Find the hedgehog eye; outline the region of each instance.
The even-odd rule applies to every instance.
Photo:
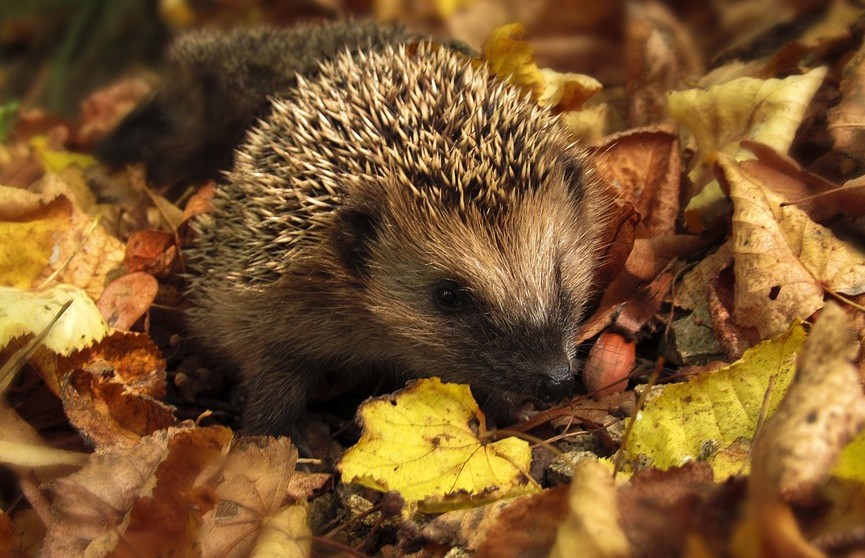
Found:
[[[455,282],[448,280],[440,283],[435,287],[434,294],[434,301],[436,305],[440,310],[450,312],[462,310],[469,305],[469,298],[468,291]]]

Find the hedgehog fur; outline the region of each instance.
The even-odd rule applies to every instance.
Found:
[[[313,77],[319,70],[319,63],[332,57],[342,50],[372,49],[408,40],[408,35],[402,27],[383,25],[367,21],[338,21],[320,25],[306,24],[284,29],[263,27],[239,28],[229,31],[206,29],[185,33],[175,41],[169,51],[164,77],[156,90],[118,125],[114,131],[96,146],[95,152],[100,159],[114,167],[141,161],[146,164],[149,181],[153,184],[185,188],[191,184],[221,177],[219,173],[231,166],[233,152],[255,120],[270,111],[270,97],[295,88],[298,76]]]
[[[187,254],[192,273],[188,293],[195,305],[189,316],[192,334],[240,367],[249,396],[242,420],[247,433],[291,432],[312,386],[335,373],[351,380],[359,375],[434,376],[471,384],[483,401],[514,402],[526,397],[553,400],[569,395],[574,385],[574,334],[588,299],[606,201],[585,165],[585,153],[571,142],[555,117],[529,100],[514,87],[489,76],[485,67],[449,49],[423,44],[339,53],[312,79],[299,78],[297,87],[273,102],[272,111],[253,129],[237,153],[235,165],[215,194],[213,211],[196,222],[197,240]]]

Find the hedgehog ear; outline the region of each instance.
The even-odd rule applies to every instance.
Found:
[[[337,214],[335,226],[336,242],[337,249],[347,268],[357,277],[362,278],[368,275],[368,264],[370,253],[370,246],[377,236],[380,217],[373,207],[359,206],[343,207]]]

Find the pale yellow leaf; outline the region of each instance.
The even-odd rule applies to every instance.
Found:
[[[532,453],[527,442],[514,438],[508,438],[493,442],[486,439],[485,417],[471,396],[468,386],[442,383],[437,377],[418,381],[394,395],[367,401],[359,411],[364,428],[360,441],[344,454],[338,465],[344,481],[357,483],[382,491],[398,491],[408,503],[419,503],[423,510],[438,510],[451,509],[473,504],[483,499],[488,500],[535,490],[527,475]]]

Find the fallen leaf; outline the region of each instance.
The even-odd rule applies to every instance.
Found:
[[[359,443],[345,452],[338,465],[344,482],[354,482],[383,492],[398,491],[408,503],[418,503],[423,510],[445,510],[535,490],[527,475],[532,453],[527,442],[514,438],[507,438],[494,442],[487,441],[485,419],[466,385],[443,383],[437,378],[416,381],[397,394],[367,401],[359,411],[364,430]]]
[[[629,104],[628,120],[631,127],[646,126],[670,121],[667,109],[667,92],[686,88],[688,83],[692,83],[705,73],[704,63],[698,47],[689,29],[676,19],[666,6],[656,2],[630,3],[626,6],[625,37],[625,65],[627,74],[626,89]]]
[[[720,154],[724,153],[739,161],[751,157],[748,151],[740,147],[740,141],[746,139],[763,143],[782,153],[786,153],[792,143],[797,129],[814,94],[826,75],[826,68],[817,68],[805,74],[781,79],[762,80],[751,78],[741,78],[704,90],[694,89],[669,93],[668,109],[675,120],[688,128],[695,138],[698,149],[698,163],[688,175],[699,193],[691,201],[686,209],[686,217],[692,230],[699,231],[703,225],[714,220],[725,210],[721,205],[724,197],[717,182],[713,178],[712,169]]]
[[[515,23],[502,26],[492,31],[482,47],[483,58],[487,63],[492,74],[505,78],[512,83],[525,89],[540,106],[549,108],[556,112],[566,112],[580,109],[585,101],[599,92],[602,88],[601,83],[589,76],[577,74],[563,74],[547,69],[539,69],[534,60],[534,49],[525,39],[525,34],[522,24]]]
[[[675,234],[679,208],[681,167],[678,136],[673,129],[659,128],[636,129],[606,137],[601,144],[593,148],[593,161],[600,175],[616,194],[618,200],[624,199],[632,204],[641,217],[636,229],[637,238],[641,238]]]
[[[0,287],[0,347],[5,347],[13,339],[20,336],[38,334],[53,320],[62,306],[71,299],[72,304],[57,321],[48,333],[43,342],[43,346],[56,354],[67,355],[103,338],[109,331],[97,307],[86,293],[79,288],[68,285],[58,285],[39,292],[28,292],[6,287]]]
[[[828,128],[834,139],[834,148],[857,160],[860,165],[865,164],[865,103],[865,45],[862,45],[856,53],[844,67],[840,85],[841,101],[828,112]]]
[[[207,464],[219,457],[221,449],[231,441],[232,433],[224,427],[206,428],[174,428],[158,431],[129,448],[111,447],[97,449],[83,469],[65,478],[54,480],[46,486],[52,496],[51,516],[41,553],[48,558],[75,556],[84,556],[88,552],[98,552],[104,555],[115,549],[125,556],[132,548],[140,555],[165,555],[188,548],[196,540],[200,516],[208,510],[200,506],[207,500],[193,489],[196,477]]]
[[[172,269],[178,258],[178,253],[175,235],[164,231],[146,230],[140,230],[133,233],[128,239],[123,263],[125,268],[129,272],[142,271],[158,277],[166,277]]]
[[[69,421],[88,441],[97,447],[111,446],[118,447],[129,447],[135,444],[143,437],[175,425],[174,408],[148,396],[131,390],[114,374],[114,370],[109,363],[97,361],[88,365],[86,369],[76,369],[65,376],[60,395]]]
[[[310,556],[312,544],[312,534],[307,524],[307,506],[303,504],[295,504],[286,507],[274,514],[266,517],[262,524],[261,531],[254,547],[249,554],[250,558],[306,558]]]
[[[200,540],[203,557],[237,558],[249,555],[253,547],[268,545],[266,538],[274,536],[281,541],[279,525],[285,518],[279,514],[300,512],[285,512],[286,508],[301,504],[330,479],[330,475],[305,473],[295,470],[298,453],[288,438],[258,437],[245,437],[235,441],[224,460],[202,474],[199,481],[213,486],[217,500],[216,506],[203,516]],[[310,544],[311,540],[299,541],[301,546]]]
[[[596,460],[584,460],[574,465],[575,470],[568,497],[569,513],[565,520],[559,527],[555,544],[550,554],[550,558],[561,558],[577,556],[589,558],[624,558],[632,555],[627,538],[620,527],[615,485],[610,469]]]
[[[159,286],[157,281],[151,274],[140,272],[133,272],[122,276],[110,283],[103,292],[97,304],[99,309],[109,326],[120,331],[128,331],[150,308],[158,292]]]
[[[753,438],[763,401],[771,378],[774,384],[769,402],[770,413],[778,406],[794,372],[794,358],[806,339],[802,324],[791,327],[787,332],[747,350],[742,359],[725,368],[701,374],[683,383],[665,385],[660,393],[649,399],[635,422],[625,449],[628,461],[635,464],[643,455],[657,468],[664,469],[681,465],[691,460],[707,460],[712,464],[716,479],[721,481],[740,472],[743,463],[724,462],[724,469],[710,459],[718,450],[725,448],[740,438]]]
[[[865,426],[865,400],[857,368],[853,364],[859,353],[860,347],[852,322],[844,311],[833,301],[824,307],[798,357],[795,377],[777,411],[767,421],[754,448],[751,481],[752,490],[792,504],[807,504],[812,502],[821,481],[826,478],[845,445]]]
[[[541,556],[548,555],[556,539],[557,526],[564,520],[568,512],[568,486],[559,486],[539,493],[520,497],[511,500],[489,520],[480,529],[476,521],[464,525],[467,539],[473,531],[483,537],[475,552],[475,558],[516,558],[524,556]]]
[[[737,323],[747,327],[755,327],[763,338],[777,334],[794,318],[804,319],[823,306],[823,289],[853,295],[861,293],[865,287],[865,253],[838,238],[828,229],[810,220],[805,212],[794,206],[780,207],[784,200],[758,182],[756,178],[728,158],[722,158],[720,164],[730,188],[734,209],[732,233],[736,280],[735,285],[734,316]]]

